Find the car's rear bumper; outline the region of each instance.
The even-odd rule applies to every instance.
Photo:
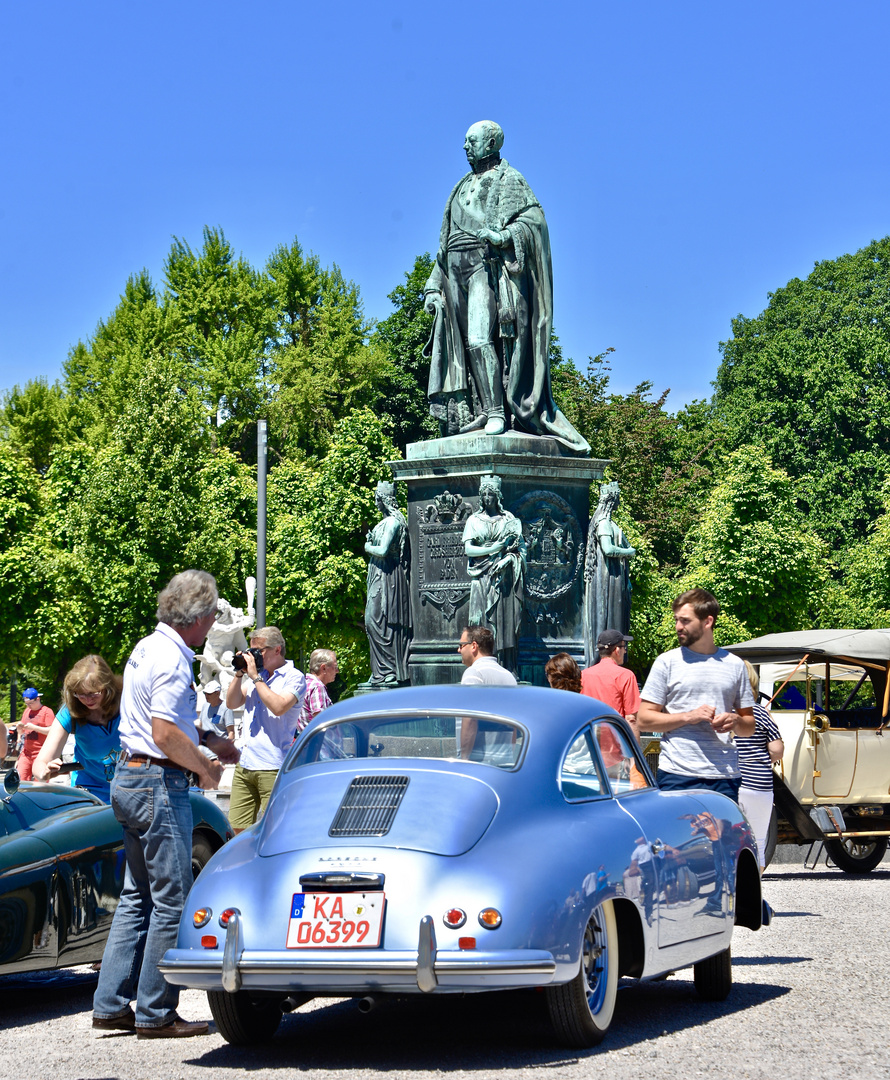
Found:
[[[341,994],[345,996],[373,992],[409,993],[424,992],[467,992],[541,986],[552,982],[557,966],[551,952],[521,949],[492,952],[477,950],[437,950],[431,928],[422,920],[418,950],[386,951],[379,949],[246,951],[239,947],[240,929],[237,916],[230,920],[224,949],[175,949],[167,951],[158,967],[170,984],[206,990],[245,990]]]
[[[401,993],[418,992],[418,960],[415,952],[386,953],[362,951],[359,956],[337,957],[276,952],[244,952],[237,964],[241,989],[313,992],[342,991],[344,995],[375,990]],[[518,950],[513,953],[485,953],[477,951],[462,953],[439,953],[433,967],[439,991],[466,991],[540,986],[551,982],[557,966],[549,953]],[[223,960],[221,950],[169,950],[158,967],[170,984],[207,990],[223,990]]]

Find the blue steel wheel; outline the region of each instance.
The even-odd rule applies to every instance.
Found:
[[[547,988],[546,993],[551,1022],[556,1036],[562,1045],[575,1048],[589,1047],[598,1044],[605,1036],[611,1023],[616,1002],[619,967],[617,928],[612,901],[607,901],[592,912],[584,932],[580,970],[569,983]]]

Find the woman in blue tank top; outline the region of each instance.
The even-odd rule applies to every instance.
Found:
[[[63,689],[64,704],[58,713],[33,768],[34,780],[48,780],[62,769],[61,754],[69,735],[74,733],[76,746],[76,759],[80,767],[73,775],[72,784],[86,789],[105,802],[110,802],[110,783],[120,749],[119,727],[122,678],[113,672],[101,656],[91,654],[78,661],[65,677]]]

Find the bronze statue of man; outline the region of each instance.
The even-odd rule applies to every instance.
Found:
[[[432,412],[449,432],[456,430],[453,418],[459,416],[459,431],[484,428],[488,435],[499,435],[510,429],[556,439],[570,452],[586,456],[591,448],[554,404],[550,381],[549,352],[553,313],[552,270],[548,228],[541,207],[523,176],[499,156],[504,140],[503,130],[493,121],[480,121],[468,130],[464,146],[471,170],[454,188],[446,205],[436,263],[424,290],[427,310],[437,316],[426,352],[430,359],[429,395]]]

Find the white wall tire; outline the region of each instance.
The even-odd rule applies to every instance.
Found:
[[[607,1033],[613,1017],[617,995],[619,960],[617,925],[612,901],[606,901],[592,912],[584,932],[580,970],[569,983],[547,988],[547,1002],[553,1029],[561,1045],[576,1048],[590,1047],[600,1043]]]

